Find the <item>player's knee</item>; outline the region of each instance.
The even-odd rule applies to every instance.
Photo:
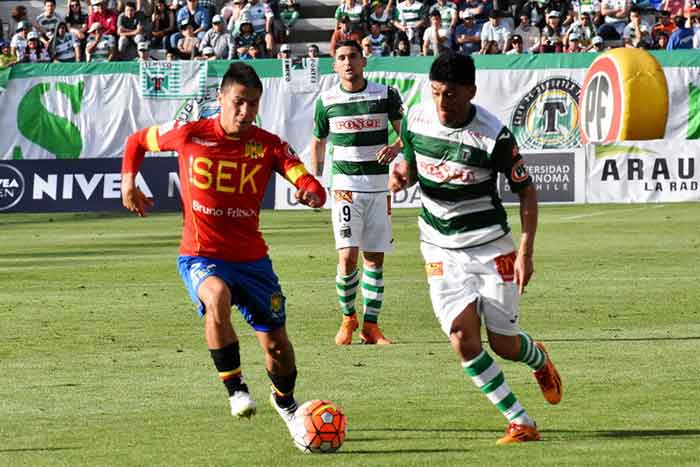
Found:
[[[230,319],[231,297],[230,291],[223,281],[211,281],[201,285],[199,292],[199,297],[205,307],[207,314],[218,321]]]
[[[470,360],[478,356],[482,351],[480,339],[473,339],[470,334],[459,328],[453,328],[450,332],[450,341],[453,348],[463,359]]]

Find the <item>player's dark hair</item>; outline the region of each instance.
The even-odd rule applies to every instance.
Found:
[[[455,83],[465,85],[475,85],[475,67],[473,59],[469,56],[460,54],[452,51],[446,51],[438,56],[432,64],[429,74],[429,80],[444,83]]]
[[[126,7],[130,7],[134,9],[136,9],[136,2],[132,1],[127,1],[125,5]]]
[[[230,65],[221,82],[220,89],[222,91],[229,86],[235,84],[239,84],[248,87],[256,88],[262,92],[263,88],[261,80],[253,68],[249,65],[242,62],[235,62]]]
[[[362,54],[362,49],[360,45],[357,41],[353,40],[341,40],[343,41],[338,41],[336,44],[336,50],[343,46],[350,47],[356,49],[359,54]]]

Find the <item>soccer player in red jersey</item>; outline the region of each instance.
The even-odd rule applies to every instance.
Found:
[[[153,203],[135,186],[135,177],[147,151],[177,151],[184,219],[178,269],[192,299],[199,307],[199,313],[204,316],[205,337],[219,377],[228,390],[232,415],[247,418],[255,413],[256,405],[242,376],[238,339],[231,323],[231,306],[235,304],[245,319],[254,329],[265,356],[267,373],[272,383],[271,403],[290,428],[297,405],[293,393],[297,373],[293,348],[286,333],[285,299],[267,253],[267,246],[259,229],[259,212],[266,185],[275,170],[297,187],[296,197],[300,202],[313,208],[323,206],[326,196],[324,188],[306,169],[289,145],[277,136],[254,125],[262,92],[262,83],[252,67],[241,62],[231,64],[222,81],[218,95],[221,111],[219,117],[186,123],[174,122],[141,130],[128,137],[122,168],[122,199],[124,207],[142,217]]]

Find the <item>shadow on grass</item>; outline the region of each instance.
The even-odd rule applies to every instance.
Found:
[[[419,449],[421,448],[405,449],[398,448],[396,449],[361,450],[346,451],[342,449],[332,454],[335,456],[342,455],[373,454],[371,455],[382,454],[390,454],[394,453],[407,454],[415,454],[458,453],[466,453],[474,450],[465,449],[443,448],[433,448]]]
[[[35,448],[9,448],[5,449],[0,447],[0,454],[4,453],[25,452],[50,452],[71,450],[75,450],[82,449],[81,447],[39,447]]]
[[[589,342],[641,342],[664,341],[685,341],[700,340],[700,336],[669,336],[667,337],[626,337],[576,338],[546,339],[538,339],[538,341],[545,343]],[[446,338],[445,340],[417,341],[403,341],[395,342],[394,345],[398,345],[433,344],[449,344],[449,342]],[[488,342],[483,339],[482,344],[487,344]]]

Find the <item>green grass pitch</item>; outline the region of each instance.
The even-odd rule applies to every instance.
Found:
[[[543,442],[501,447],[494,444],[507,423],[467,379],[432,314],[418,247],[415,209],[394,212],[396,251],[387,259],[385,304],[379,321],[397,345],[336,347],[332,341],[340,320],[334,297],[335,256],[328,212],[263,212],[262,229],[271,248],[270,254],[288,300],[288,329],[296,348],[299,370],[298,399],[326,398],[341,404],[348,417],[348,438],[338,454],[304,456],[294,448],[281,421],[267,403],[269,385],[253,333],[236,313],[233,322],[241,338],[243,369],[260,410],[250,422],[232,419],[223,387],[217,380],[203,338],[202,325],[177,275],[175,265],[181,220],[177,213],[139,219],[123,214],[0,215],[0,466],[239,466],[298,465],[302,466],[613,465],[668,466],[700,464],[700,425],[697,410],[700,357],[700,203],[692,204],[542,206],[535,258],[535,276],[522,301],[523,328],[546,344],[562,375],[566,395],[559,406],[547,406],[526,366],[500,361],[509,384],[541,428]],[[508,208],[515,233],[519,228],[517,210]]]

